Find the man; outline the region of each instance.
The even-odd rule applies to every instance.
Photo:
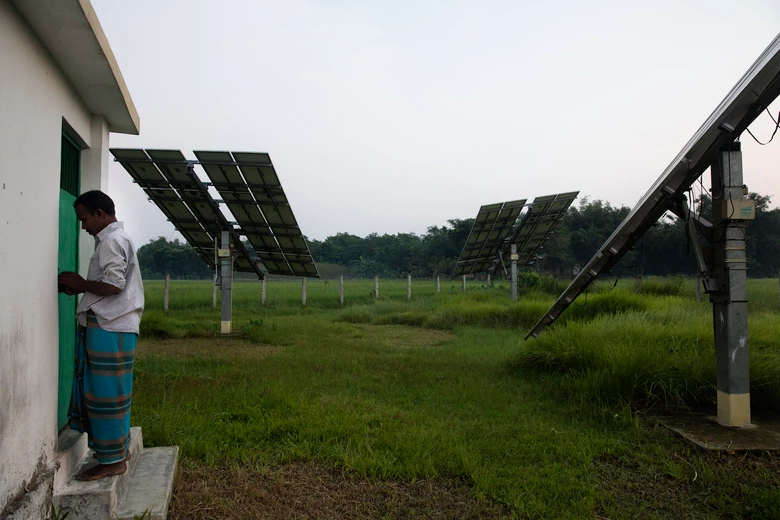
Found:
[[[129,457],[129,437],[134,352],[144,303],[143,285],[133,243],[116,217],[114,203],[110,197],[101,191],[88,191],[79,196],[74,203],[74,209],[83,229],[95,238],[95,249],[90,261],[86,280],[75,272],[61,272],[58,277],[58,291],[70,294],[84,294],[76,309],[79,327],[76,349],[74,382],[69,412],[70,428],[88,434],[89,446],[95,451],[98,464],[76,476],[77,480],[93,480],[125,473]]]

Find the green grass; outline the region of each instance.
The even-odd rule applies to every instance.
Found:
[[[476,495],[503,502],[518,518],[656,518],[780,518],[779,469],[757,456],[740,455],[738,467],[729,456],[701,452],[638,414],[648,405],[684,406],[712,404],[714,396],[714,357],[709,303],[697,303],[693,291],[636,294],[627,284],[581,296],[558,323],[532,342],[520,340],[555,299],[546,292],[527,293],[513,303],[505,290],[483,288],[477,281],[463,294],[458,281],[435,295],[433,281],[414,281],[412,302],[406,302],[406,281],[381,281],[379,301],[372,299],[372,281],[348,281],[345,308],[339,307],[337,282],[309,284],[308,307],[300,306],[300,283],[268,283],[269,306],[259,305],[259,283],[236,283],[233,319],[244,340],[216,338],[220,312],[212,310],[209,283],[173,282],[170,313],[161,312],[161,284],[147,283],[147,305],[136,363],[133,422],[143,427],[145,440],[152,445],[179,445],[186,461],[225,466],[260,468],[270,464],[313,459],[371,478],[458,478],[471,483]],[[776,281],[751,281],[750,349],[753,401],[780,413],[780,326]]]

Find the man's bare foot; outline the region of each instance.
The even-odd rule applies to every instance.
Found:
[[[128,449],[126,457],[124,460],[127,462],[131,461],[132,455],[131,453]],[[93,458],[96,458],[96,454],[94,452],[90,452],[89,456]]]
[[[121,475],[127,470],[127,465],[124,460],[117,463],[102,465],[104,464],[99,464],[89,469],[78,474],[74,478],[79,481],[92,481],[101,479],[107,477]]]

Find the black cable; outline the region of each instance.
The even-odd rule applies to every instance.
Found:
[[[772,142],[772,141],[780,128],[780,111],[778,114],[778,118],[776,119],[774,118],[768,108],[769,107],[765,107],[765,110],[769,115],[772,120],[775,124],[775,128],[769,140],[765,143],[763,143],[757,139],[753,133],[747,127],[746,129],[749,134],[759,145],[763,146],[767,145]]]

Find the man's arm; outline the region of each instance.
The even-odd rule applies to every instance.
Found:
[[[87,292],[100,296],[107,296],[116,295],[120,293],[122,289],[113,285],[100,281],[96,281],[86,280],[78,274],[74,272],[62,272],[58,277],[58,285],[60,288],[60,292],[64,292],[68,294],[77,294]]]

